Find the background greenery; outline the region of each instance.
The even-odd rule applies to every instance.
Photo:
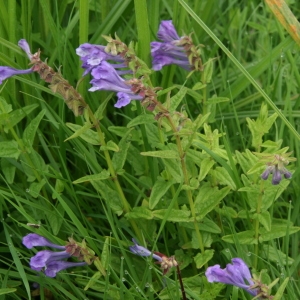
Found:
[[[259,244],[259,252],[255,253],[252,243],[241,241],[236,234],[253,228],[253,219],[248,217],[249,206],[247,193],[238,191],[244,184],[240,177],[246,173],[235,152],[255,151],[246,118],[257,119],[263,102],[269,104],[269,115],[277,113],[278,117],[272,127],[264,136],[264,140],[282,141],[281,147],[287,147],[299,161],[299,84],[299,47],[284,29],[265,4],[260,1],[213,1],[129,0],[111,1],[33,0],[21,1],[1,0],[0,5],[0,64],[22,69],[27,68],[28,60],[17,45],[18,39],[25,38],[31,46],[33,54],[40,47],[43,59],[48,58],[48,64],[59,71],[74,87],[82,76],[81,62],[74,50],[82,43],[106,44],[101,34],[116,34],[125,43],[136,42],[136,53],[151,67],[149,42],[155,40],[160,21],[172,19],[179,35],[192,33],[195,44],[203,44],[202,53],[204,63],[210,58],[215,58],[211,81],[205,90],[206,95],[228,98],[228,102],[221,102],[209,108],[211,129],[219,132],[217,151],[210,153],[219,166],[229,165],[233,176],[218,181],[220,188],[230,187],[230,192],[213,207],[200,226],[205,238],[205,247],[215,251],[211,260],[201,263],[194,259],[199,252],[192,223],[184,222],[181,215],[178,220],[157,217],[146,220],[144,215],[124,215],[113,183],[108,180],[73,182],[89,174],[97,174],[107,167],[107,159],[97,145],[93,145],[81,138],[67,140],[73,133],[68,123],[84,125],[83,117],[75,118],[62,99],[52,93],[45,83],[35,74],[11,78],[0,87],[2,110],[4,101],[12,107],[8,123],[5,114],[0,114],[0,142],[14,141],[19,153],[1,157],[0,182],[0,299],[31,299],[31,290],[42,299],[88,299],[180,299],[176,272],[172,271],[163,277],[160,268],[150,260],[132,255],[128,250],[132,237],[145,239],[138,242],[168,255],[175,255],[180,264],[188,299],[215,299],[219,293],[226,299],[250,299],[249,295],[230,286],[210,285],[203,276],[207,266],[217,264],[224,266],[234,257],[241,257],[258,272],[265,270],[263,281],[267,284],[280,277],[273,290],[274,295],[285,278],[290,277],[282,299],[299,299],[299,215],[299,171],[295,166],[292,180],[283,182],[269,209],[273,224],[289,224],[280,236],[275,235]],[[89,81],[86,77],[77,88],[94,112],[105,100],[109,101],[99,123],[107,141],[112,141],[116,144],[130,142],[119,178],[123,193],[132,208],[146,207],[154,184],[161,179],[170,182],[170,189],[161,195],[156,209],[166,209],[176,200],[177,209],[189,206],[179,181],[171,182],[173,175],[168,160],[155,157],[143,157],[138,153],[156,150],[161,140],[170,147],[174,140],[166,128],[161,131],[158,122],[133,126],[132,132],[128,132],[128,123],[141,114],[149,114],[135,102],[123,109],[114,108],[115,96],[108,92],[88,93]],[[54,279],[36,275],[27,264],[34,252],[25,248],[21,243],[22,236],[34,231],[62,245],[71,234],[78,241],[84,239],[100,258],[108,273],[102,277],[93,266],[63,271]],[[165,89],[174,86],[172,97],[186,81],[187,72],[176,66],[169,66],[151,76],[152,83]],[[184,97],[177,110],[187,114],[193,122],[203,111],[201,100],[204,96],[201,90],[197,97],[191,92]],[[198,149],[198,154],[189,158],[189,171],[196,174],[207,152]],[[200,79],[194,73],[185,84],[190,90]],[[299,18],[300,14],[298,2],[288,1],[293,13]],[[202,125],[198,131],[209,146],[209,134]],[[26,222],[42,224],[38,230],[28,226]],[[200,184],[201,188],[212,181],[209,175]],[[42,288],[35,290],[31,285],[37,281]],[[31,144],[22,144],[26,136],[30,136]],[[135,222],[139,230],[139,236],[130,223]],[[27,128],[31,128],[36,134],[32,136]],[[217,228],[206,229],[216,223]],[[268,189],[275,188],[268,182]],[[159,99],[165,101],[166,94]]]

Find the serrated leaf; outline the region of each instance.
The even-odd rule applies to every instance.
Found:
[[[189,222],[191,221],[190,214],[191,216],[191,212],[177,209],[171,209],[169,212],[166,220],[170,222]],[[168,210],[169,209],[160,209],[162,210],[157,210],[152,212],[153,216],[159,219],[164,219],[166,218],[166,214]]]
[[[273,225],[270,231],[267,231],[263,228],[260,229],[260,233],[259,240],[261,242],[267,241],[275,239],[296,233],[297,232],[300,230],[300,227],[292,226],[287,227],[287,225]]]
[[[165,194],[172,185],[174,182],[173,180],[169,181],[166,181],[161,178],[158,178],[155,183],[152,189],[151,194],[149,200],[149,208],[152,209],[153,209]]]
[[[213,63],[214,59],[210,58],[204,65],[204,72],[203,70],[201,81],[204,83],[209,83],[211,81],[213,70]]]
[[[264,244],[266,245],[263,245],[263,250],[262,254],[264,258],[274,262],[276,263],[280,262],[280,264],[286,265],[286,261],[288,258],[288,265],[292,265],[294,263],[294,259],[290,257],[287,258],[287,254],[275,248],[268,244],[269,245]]]
[[[32,147],[36,132],[43,117],[46,111],[47,110],[42,110],[29,124],[25,129],[22,138],[23,140],[28,152],[30,152]]]
[[[125,217],[129,219],[136,219],[138,218],[150,220],[153,219],[153,215],[151,211],[147,208],[142,206],[140,207],[134,207],[131,212],[125,214]]]
[[[64,221],[64,215],[65,211],[62,205],[60,204],[58,204],[55,211],[51,212],[46,212],[48,222],[50,223],[50,227],[54,235],[57,235],[60,230],[61,226]]]
[[[140,115],[131,120],[127,125],[127,128],[133,127],[141,124],[154,123],[155,121],[154,116],[151,114],[143,114],[141,115]]]
[[[196,91],[194,90],[199,90],[204,88],[208,85],[201,83],[203,82],[197,82],[192,88],[192,90]]]
[[[12,184],[14,181],[15,174],[16,168],[16,166],[11,163],[10,162],[7,158],[1,158],[1,169],[5,177],[6,181],[10,184]]]
[[[236,185],[234,181],[231,177],[230,175],[225,168],[219,167],[217,167],[213,170],[211,170],[212,176],[216,177],[215,178],[215,180],[219,181],[219,183],[223,185],[227,185],[229,187],[233,190],[236,190]]]
[[[201,268],[207,263],[211,260],[214,254],[214,250],[210,249],[209,250],[205,250],[203,254],[202,253],[198,253],[194,258],[194,260],[198,269]]]
[[[271,217],[268,211],[265,211],[259,214],[254,214],[252,218],[254,219],[258,219],[259,223],[261,223],[267,231],[270,231],[271,229]]]
[[[219,204],[224,197],[230,192],[230,187],[226,187],[220,190],[217,187],[213,188],[209,185],[211,184],[207,184],[201,186],[195,201],[195,208],[197,217],[197,221],[202,219]]]
[[[120,151],[120,150],[117,144],[110,140],[109,140],[105,146],[104,145],[100,147],[100,150],[103,151],[108,150],[116,152]]]
[[[170,112],[174,112],[177,108],[185,96],[188,88],[182,87],[178,92],[177,94],[172,97],[171,96],[170,102],[170,106],[169,110]]]
[[[202,181],[208,173],[215,163],[215,161],[210,157],[208,157],[202,160],[200,168],[199,181]]]
[[[249,231],[245,231],[234,234],[223,236],[222,238],[225,242],[232,243],[246,244],[247,245],[257,244],[258,242],[255,238],[255,234],[254,230],[247,230]]]
[[[179,156],[177,152],[172,150],[163,150],[161,151],[157,151],[141,152],[140,154],[144,156],[158,157],[162,158],[171,159],[178,158],[179,160]]]
[[[45,185],[46,181],[47,180],[43,179],[41,181],[37,183],[38,182],[35,182],[31,183],[30,188],[29,186],[29,191],[28,191],[31,196],[35,198],[37,198],[38,197],[43,186]]]
[[[89,181],[94,181],[105,180],[109,178],[110,178],[110,172],[106,170],[102,170],[101,172],[97,174],[89,175],[82,177],[74,181],[73,180],[73,184],[76,184]]]
[[[129,130],[120,141],[118,145],[119,151],[115,152],[112,159],[112,163],[115,170],[118,171],[122,169],[125,163],[127,155],[128,150],[130,145],[130,141],[128,139],[129,134],[130,136],[130,132]]]
[[[0,125],[4,125],[4,131],[7,132],[8,132],[9,128],[14,126],[18,123],[25,117],[32,112],[35,108],[39,107],[39,105],[37,104],[32,104],[19,109],[17,109],[13,111],[8,114],[7,118],[1,119],[0,117]]]
[[[221,232],[221,230],[219,226],[211,220],[207,218],[205,218],[198,224],[200,231],[203,231],[216,234],[220,234]]]
[[[66,123],[67,127],[74,131],[74,135],[73,133],[69,138],[68,137],[65,141],[78,137],[82,138],[82,139],[90,144],[95,145],[100,145],[100,140],[97,132],[90,129],[92,125],[93,124],[86,123],[82,126],[76,124],[70,123]]]
[[[19,156],[21,152],[18,147],[18,143],[15,141],[2,141],[4,142],[0,142],[0,157],[13,158],[17,159]]]
[[[95,113],[94,114],[95,118],[98,120],[99,120],[103,119],[103,115],[107,104],[110,99],[112,98],[113,94],[112,92],[99,106]]]
[[[5,115],[9,114],[12,110],[12,105],[7,103],[5,99],[2,97],[0,97],[0,116],[1,116],[0,120],[4,114]]]

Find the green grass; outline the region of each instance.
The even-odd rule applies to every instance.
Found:
[[[60,69],[61,74],[79,91],[93,112],[101,109],[99,131],[92,127],[96,141],[102,133],[105,138],[98,146],[80,137],[68,139],[73,133],[72,126],[83,126],[88,117],[75,117],[58,94],[54,94],[36,73],[6,79],[0,87],[0,299],[48,299],[48,292],[56,299],[182,299],[176,267],[165,274],[152,258],[133,255],[129,250],[132,237],[148,249],[177,257],[188,299],[252,299],[249,294],[232,286],[208,283],[204,274],[208,266],[219,264],[224,267],[235,257],[240,257],[247,263],[253,274],[262,274],[261,281],[267,285],[279,278],[271,293],[281,299],[300,299],[299,272],[300,259],[299,250],[299,172],[297,168],[300,157],[299,145],[300,85],[298,46],[262,1],[173,1],[169,0],[71,1],[15,1],[3,0],[0,11],[0,65],[23,69],[28,68],[28,59],[16,44],[23,37],[27,40],[33,53],[40,49],[42,58],[55,70]],[[191,89],[204,78],[196,72],[187,78],[188,73],[174,64],[150,75],[151,84],[163,88],[158,99],[165,104],[171,96],[170,120],[180,129],[179,136],[172,131],[166,115],[155,121],[155,113],[148,112],[137,100],[122,109],[115,108],[116,96],[111,92],[90,92],[89,75],[82,79],[81,62],[75,51],[82,43],[106,44],[102,35],[116,35],[127,45],[133,40],[136,54],[151,67],[150,42],[155,41],[159,22],[172,19],[180,36],[191,34],[196,45],[200,43],[203,63],[213,59],[213,73],[207,87],[199,90]],[[39,249],[25,249],[21,238],[31,232],[35,232],[62,246],[72,236],[78,243],[84,239],[100,260],[105,272],[95,264],[61,271],[54,279],[30,269],[29,260]],[[253,153],[266,151],[275,153],[287,146],[297,160],[287,166],[294,173],[291,180],[284,179],[277,187],[259,178],[265,167]],[[248,118],[262,121],[263,133],[252,133]],[[262,140],[276,142],[277,146],[266,148],[252,144],[260,136]],[[206,99],[224,96],[228,101],[205,106]],[[102,180],[79,179],[89,175],[104,174],[110,174]],[[296,4],[290,4],[291,9],[299,20],[300,12]],[[276,119],[269,127],[265,118],[277,113]],[[42,224],[39,228],[29,227],[27,223]],[[36,281],[41,286],[37,289],[32,286]],[[290,279],[282,291],[285,278]],[[197,118],[207,111],[210,115]],[[176,113],[171,113],[176,102]],[[184,167],[179,160],[184,156]],[[262,117],[263,107],[268,108]],[[247,172],[255,166],[253,173]]]

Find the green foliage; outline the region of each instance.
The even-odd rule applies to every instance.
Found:
[[[75,117],[61,97],[50,90],[36,74],[12,77],[0,85],[0,234],[2,243],[0,254],[0,294],[3,299],[34,299],[35,294],[46,300],[47,293],[56,299],[181,299],[179,275],[174,265],[166,272],[150,257],[137,256],[129,251],[133,238],[154,253],[161,252],[168,258],[174,255],[180,269],[187,299],[251,299],[245,291],[216,283],[208,283],[204,274],[208,266],[218,264],[224,267],[234,256],[244,259],[253,272],[265,270],[268,275],[261,278],[264,284],[272,286],[273,299],[300,299],[300,292],[296,280],[299,268],[299,184],[299,173],[296,167],[300,158],[299,143],[299,54],[295,46],[260,1],[249,1],[242,5],[237,1],[116,1],[32,1],[21,3],[5,0],[0,15],[0,64],[24,70],[28,63],[17,46],[18,39],[27,38],[34,54],[40,47],[44,61],[74,86],[88,105],[81,116]],[[159,104],[154,110],[147,110],[138,100],[121,109],[115,108],[115,92],[89,92],[88,75],[82,79],[81,61],[74,50],[82,43],[106,44],[104,37],[114,34],[141,57],[135,59],[143,66],[136,74],[145,76],[149,87],[161,87],[157,92]],[[39,275],[28,267],[29,258],[35,254],[23,246],[20,239],[32,231],[64,246],[69,236],[86,242],[98,258],[92,265],[60,271],[55,279]],[[204,44],[200,49],[204,72],[188,72],[176,66],[166,66],[159,72],[150,71],[149,41],[154,41],[160,20],[172,19],[180,36],[191,33],[196,44]],[[272,173],[266,181],[260,176],[278,156],[293,175],[290,180],[283,177],[278,185],[272,184]],[[31,291],[33,282],[39,282],[40,288]],[[34,228],[26,223],[42,225]]]

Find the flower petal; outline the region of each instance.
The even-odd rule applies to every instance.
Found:
[[[56,244],[51,243],[49,240],[44,237],[34,233],[31,233],[23,237],[22,241],[23,245],[30,249],[36,246],[45,246],[54,248],[59,249],[65,249],[65,246],[61,246]]]
[[[73,267],[84,266],[88,264],[85,262],[75,262],[57,261],[53,261],[48,264],[47,265],[45,272],[45,275],[49,277],[55,277],[57,273],[67,268]]]
[[[27,55],[30,60],[31,60],[32,56],[30,48],[28,43],[25,39],[21,39],[20,41],[19,39],[18,45]]]
[[[15,75],[26,74],[32,73],[34,71],[30,68],[31,69],[21,70],[17,70],[17,69],[6,66],[0,66],[0,84],[2,84],[3,80],[4,80]]]

